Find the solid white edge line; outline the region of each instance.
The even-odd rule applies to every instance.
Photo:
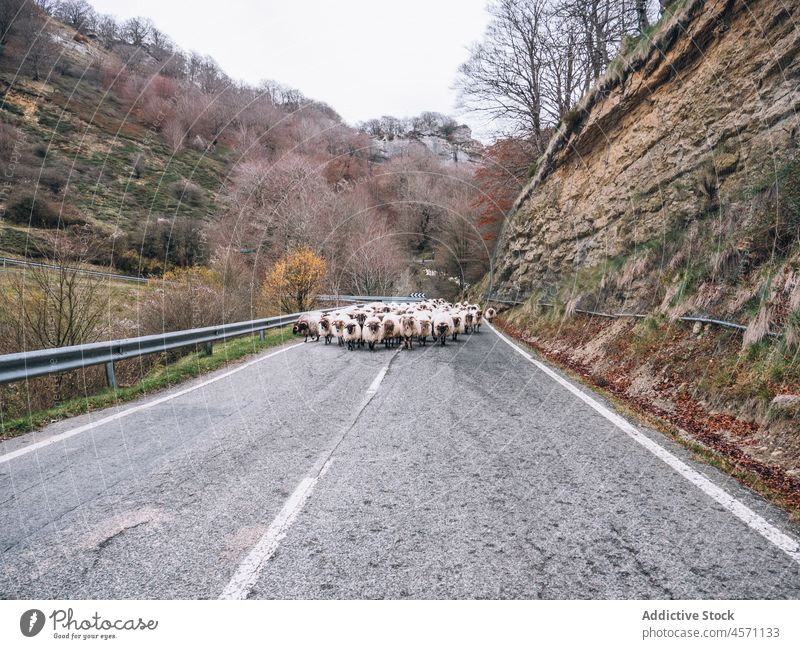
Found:
[[[493,325],[489,325],[496,335],[552,379],[568,390],[677,472],[686,479],[755,531],[756,531],[800,565],[800,543],[782,532],[751,509],[730,495],[712,481],[691,467],[641,432],[624,418],[613,412],[541,362],[501,333]]]
[[[0,456],[0,465],[26,454],[59,442],[79,434],[154,406],[184,395],[225,378],[248,367],[295,348],[305,343],[297,343],[271,353],[265,356],[257,358],[237,366],[233,369],[207,380],[187,388],[121,411],[114,414],[53,436],[41,441],[20,448],[16,450]]]
[[[264,534],[241,562],[236,571],[220,595],[220,600],[242,600],[247,598],[258,579],[265,565],[274,553],[310,497],[317,484],[326,473],[332,461],[332,455],[350,428],[346,427],[342,434],[330,448],[322,453],[311,469],[312,474],[303,478],[273,520]],[[369,403],[377,391],[389,368],[388,362],[379,372],[366,391],[365,396],[357,411],[354,421]],[[314,467],[319,467],[318,472],[314,473]]]

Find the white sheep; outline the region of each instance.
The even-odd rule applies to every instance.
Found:
[[[478,306],[474,312],[474,316],[473,327],[476,333],[480,332],[480,328],[482,324],[483,316],[483,312],[480,306],[475,305]]]
[[[344,325],[343,335],[342,337],[347,346],[348,350],[352,351],[361,341],[361,327],[357,320],[352,318],[345,322]]]
[[[332,316],[326,314],[321,317],[319,321],[319,331],[320,335],[324,337],[326,345],[330,344],[332,340],[333,336],[332,325]]]
[[[491,322],[492,320],[496,315],[496,311],[493,307],[489,307],[485,312],[484,316],[487,321]]]
[[[401,326],[400,317],[393,313],[384,313],[383,326],[384,330],[383,337],[383,341],[386,348],[393,346],[398,343],[401,333]]]
[[[427,312],[416,312],[416,326],[418,339],[425,347],[428,334],[429,335],[433,335],[433,325],[431,315]]]
[[[448,334],[452,333],[453,327],[453,320],[448,312],[440,311],[434,314],[433,320],[434,340],[439,339],[443,347],[446,343],[446,338]]]
[[[344,334],[345,326],[350,317],[340,315],[334,319],[331,327],[333,335],[337,337],[339,346],[344,346]]]
[[[413,336],[417,334],[416,319],[413,313],[407,313],[402,315],[400,321],[400,334],[403,340],[404,345],[404,349],[412,350],[412,346]]]
[[[319,325],[319,320],[322,316],[322,314],[318,312],[312,312],[303,314],[302,314],[294,325],[292,330],[294,335],[304,335],[305,337],[304,342],[307,342],[309,337],[313,337],[317,342],[320,338]]]
[[[366,320],[362,329],[362,339],[367,343],[370,350],[374,350],[375,344],[383,341],[384,329],[381,320],[378,316],[369,316]]]
[[[461,311],[464,318],[464,333],[468,334],[472,333],[474,325],[474,312],[468,308],[468,309]]]
[[[455,343],[459,334],[463,334],[465,331],[464,314],[460,311],[456,311],[451,314],[452,324],[452,339]]]

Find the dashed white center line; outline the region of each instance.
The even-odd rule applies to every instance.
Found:
[[[326,451],[320,455],[308,475],[302,479],[287,500],[264,534],[241,562],[219,598],[229,600],[242,600],[248,597],[267,563],[274,553],[310,497],[316,486],[325,474],[333,461],[332,456],[358,418],[377,392],[389,368],[390,362],[383,366],[366,391],[365,396],[354,415]]]
[[[388,370],[388,365],[383,367],[375,378],[370,385],[366,392],[366,395],[371,398],[377,391],[380,385]]]

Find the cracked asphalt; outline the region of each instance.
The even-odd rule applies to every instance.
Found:
[[[800,564],[747,525],[501,341],[493,331],[486,330],[454,343],[396,352],[345,349],[319,342],[294,347],[200,388],[0,464],[0,598],[217,598],[301,482],[326,457],[329,465],[261,567],[249,598],[800,598]],[[795,540],[800,534],[784,513],[709,466],[695,463],[686,451],[663,436],[640,426],[641,431]],[[75,418],[0,444],[0,456],[109,414],[105,412]],[[369,403],[364,395],[387,364],[388,370]]]

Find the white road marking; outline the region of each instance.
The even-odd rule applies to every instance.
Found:
[[[366,391],[365,396],[353,417],[330,447],[319,456],[309,475],[302,479],[285,503],[264,534],[241,562],[233,576],[218,598],[225,600],[242,600],[247,598],[265,566],[276,550],[310,497],[317,484],[325,474],[333,461],[332,456],[361,413],[375,395],[389,368],[388,362],[379,372]]]
[[[564,387],[628,435],[634,440],[661,460],[755,531],[756,531],[800,565],[800,543],[782,532],[748,507],[730,495],[709,479],[693,469],[681,460],[645,435],[621,416],[613,412],[541,362],[537,360],[530,354],[498,331],[490,324],[490,328],[505,342],[552,379]]]
[[[305,343],[298,343],[244,363],[231,370],[192,386],[139,405],[120,411],[114,414],[53,436],[39,442],[34,443],[0,456],[0,465],[21,456],[67,439],[79,434],[160,404],[199,389],[230,376],[248,367],[295,348]]]
[[[320,471],[316,476],[303,478],[286,502],[265,533],[240,564],[235,573],[221,594],[219,599],[232,600],[239,600],[246,599],[259,577],[263,566],[276,551],[280,542],[284,537],[307,501],[317,483],[326,473],[331,461],[329,458],[323,465]]]
[[[374,395],[377,391],[380,385],[388,370],[388,365],[383,367],[370,385],[365,394],[370,397]]]

